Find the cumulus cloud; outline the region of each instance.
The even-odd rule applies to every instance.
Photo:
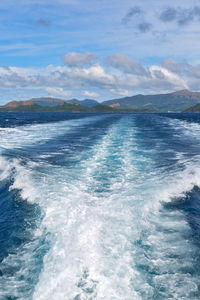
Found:
[[[166,69],[172,72],[177,73],[181,73],[181,64],[174,59],[172,58],[168,58],[162,61],[161,62],[161,66],[162,66]]]
[[[112,74],[107,73],[100,65],[95,65],[88,68],[84,68],[86,69],[80,68],[76,68],[70,75],[73,77],[91,84],[93,84],[96,86],[109,86],[115,83],[115,76]]]
[[[36,87],[46,87],[50,88],[55,86],[64,88],[65,87],[78,87],[87,86],[104,87],[111,86],[115,83],[116,79],[114,75],[109,73],[104,70],[102,66],[98,65],[93,65],[88,68],[78,67],[69,69],[69,68],[59,66],[57,67],[52,65],[48,67],[43,69],[29,69],[9,67],[0,67],[0,87],[10,86],[15,87],[29,87],[27,86]],[[59,93],[64,91],[57,90]]]
[[[90,91],[83,91],[82,94],[83,95],[89,98],[96,98],[100,96],[98,93]]]
[[[158,66],[154,65],[149,68],[152,78],[151,82],[155,89],[155,84],[157,84],[159,85],[161,89],[166,90],[171,90],[169,89],[178,90],[188,88],[186,81],[180,77],[176,74],[160,66]]]
[[[94,54],[90,52],[81,53],[73,52],[69,52],[71,53],[67,53],[63,58],[64,63],[69,66],[72,67],[83,66],[87,65],[91,65],[97,58],[98,57]]]
[[[106,61],[107,63],[108,64],[115,68],[120,69],[124,72],[127,73],[139,75],[145,75],[147,72],[147,70],[140,64],[134,59],[131,58],[127,56],[123,55],[119,53],[116,53],[111,56],[108,57]]]
[[[72,92],[70,91],[64,90],[63,88],[55,87],[48,87],[47,86],[46,91],[50,96],[62,97],[66,98],[70,96],[71,96]]]
[[[165,69],[178,75],[181,76],[190,83],[195,81],[197,85],[197,80],[199,80],[200,78],[200,64],[192,65],[186,62],[179,62],[174,59],[170,58],[161,61],[161,66],[165,68]],[[194,87],[194,84],[191,86]],[[198,85],[197,87],[194,89],[197,89]],[[199,86],[199,83],[198,84]]]

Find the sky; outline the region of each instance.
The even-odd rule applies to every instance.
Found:
[[[24,100],[36,97],[53,97],[65,99],[77,98],[82,99],[88,98],[100,101],[138,94],[150,94],[165,93],[185,89],[200,91],[200,0],[142,0],[83,0],[7,0],[0,3],[0,106],[12,100]]]

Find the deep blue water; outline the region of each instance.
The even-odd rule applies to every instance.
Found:
[[[61,113],[0,113],[0,300],[50,300],[94,300],[180,299],[200,299],[200,114],[83,114]]]

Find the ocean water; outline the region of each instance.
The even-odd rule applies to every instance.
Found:
[[[58,113],[0,113],[0,300],[94,300],[181,299],[200,299],[200,114],[80,114]]]

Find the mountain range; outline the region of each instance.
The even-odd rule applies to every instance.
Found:
[[[183,90],[175,92],[165,94],[149,95],[143,95],[141,94],[129,97],[111,100],[102,102],[104,105],[108,105],[120,109],[138,109],[138,110],[146,108],[159,112],[179,112],[183,111],[192,106],[200,103],[200,92],[192,92],[188,90]]]
[[[5,105],[0,107],[0,112],[82,112],[86,113],[95,112],[116,112],[116,109],[113,108],[102,104],[98,104],[92,107],[89,107],[81,105],[77,103],[69,103],[60,99],[57,99],[51,98],[40,100],[43,98],[35,98],[37,99],[33,99],[25,101],[12,101]]]
[[[149,95],[145,95],[139,94],[134,96],[104,101],[100,103],[95,100],[90,99],[80,100],[74,99],[68,100],[64,100],[57,98],[46,97],[38,98],[33,98],[29,100],[23,101],[12,101],[3,106],[0,106],[0,111],[24,111],[28,112],[35,111],[52,111],[84,112],[177,112],[188,111],[194,106],[200,104],[200,92],[192,92],[188,90],[183,90],[175,92],[165,94]]]

